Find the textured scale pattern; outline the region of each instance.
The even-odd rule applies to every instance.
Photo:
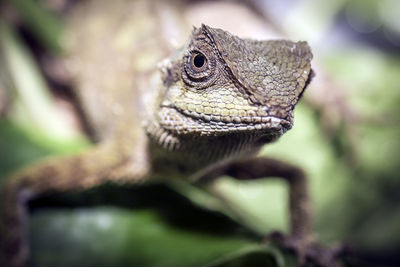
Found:
[[[306,42],[295,42],[284,40],[278,40],[260,41],[241,39],[223,30],[208,28],[221,55],[239,83],[249,91],[254,96],[249,98],[254,102],[264,104],[271,107],[280,105],[280,107],[291,106],[297,103],[297,98],[303,89],[310,73],[312,56],[311,51]]]
[[[258,134],[270,136],[272,141],[292,127],[292,111],[302,93],[311,74],[311,65],[312,53],[306,42],[293,42],[284,40],[268,41],[258,41],[242,39],[222,30],[203,25],[199,28],[193,30],[192,37],[177,58],[171,60],[165,67],[164,72],[169,73],[166,92],[158,116],[161,127],[175,135],[194,134],[204,136],[218,136],[234,132],[261,132]],[[198,68],[193,65],[194,58],[200,54],[204,56],[204,66]]]

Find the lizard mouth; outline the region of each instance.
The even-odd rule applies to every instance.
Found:
[[[213,135],[220,133],[220,134],[234,132],[260,132],[277,133],[282,134],[291,128],[292,124],[288,120],[272,116],[255,116],[237,117],[209,115],[181,109],[173,105],[161,105],[161,108],[164,109],[164,114],[169,114],[168,118],[164,118],[169,122],[164,124],[164,127],[170,130],[185,133],[201,132],[202,134]],[[172,119],[177,117],[180,119]]]

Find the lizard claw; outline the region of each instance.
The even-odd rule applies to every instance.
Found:
[[[310,241],[299,238],[288,236],[286,236],[279,232],[273,232],[264,239],[264,242],[273,242],[277,244],[281,247],[290,251],[294,252],[297,256],[298,266],[302,267],[310,265],[307,264],[314,264],[311,266],[328,267],[342,267],[346,266],[339,260],[349,249],[346,245],[339,245],[335,247],[330,247],[324,246],[314,241]]]

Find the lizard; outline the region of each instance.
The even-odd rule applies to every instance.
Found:
[[[107,182],[123,183],[141,183],[154,180],[185,179],[192,181],[206,181],[226,174],[238,179],[256,179],[272,177],[281,177],[289,182],[290,190],[291,230],[286,242],[296,249],[301,263],[305,263],[313,245],[310,200],[308,196],[305,174],[300,168],[278,160],[256,156],[262,145],[275,141],[293,126],[293,110],[313,76],[311,66],[312,52],[307,43],[284,40],[263,40],[242,39],[223,30],[204,25],[193,29],[187,42],[166,59],[156,64],[161,57],[170,52],[163,44],[160,35],[154,34],[157,25],[136,24],[139,34],[136,38],[136,54],[130,53],[133,40],[122,33],[112,40],[106,35],[96,33],[102,22],[95,20],[96,14],[87,10],[91,8],[90,3],[76,12],[75,17],[86,17],[71,42],[77,47],[91,44],[88,54],[71,54],[69,64],[76,77],[76,93],[85,113],[95,145],[90,149],[77,155],[49,159],[27,167],[11,176],[6,182],[1,195],[2,229],[1,250],[6,267],[27,267],[29,256],[27,233],[28,214],[27,205],[29,201],[39,196],[57,192],[85,190]],[[103,0],[102,5],[108,5],[108,12],[122,6],[126,11],[117,17],[138,16],[142,14],[129,14],[128,2],[122,1],[110,4]],[[113,24],[103,25],[111,32],[121,30],[121,19],[115,19]],[[130,3],[136,7],[140,5],[150,12],[145,1]],[[316,256],[314,260],[321,265],[331,266]],[[122,72],[127,78],[123,80],[118,80]],[[115,57],[117,49],[123,56]],[[140,60],[147,56],[146,64]]]

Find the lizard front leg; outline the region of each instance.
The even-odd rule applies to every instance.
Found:
[[[3,186],[0,197],[1,217],[1,258],[3,262],[2,266],[13,267],[22,267],[27,266],[29,257],[28,222],[28,211],[27,206],[29,201],[39,196],[59,192],[83,190],[99,185],[107,181],[118,182],[134,182],[145,178],[147,173],[146,161],[137,158],[131,159],[132,154],[128,154],[124,153],[125,148],[118,149],[115,144],[103,144],[79,155],[63,157],[52,159],[36,164],[21,171],[15,174],[8,179]]]
[[[311,201],[309,196],[306,176],[303,170],[297,167],[279,160],[262,157],[256,157],[231,163],[216,169],[202,178],[206,180],[214,179],[223,175],[228,175],[236,179],[243,180],[250,180],[264,178],[280,178],[286,180],[289,186],[290,225],[290,235],[286,237],[279,233],[275,233],[269,236],[266,240],[270,240],[277,241],[280,245],[297,253],[300,267],[306,264],[308,260],[320,266],[329,267],[338,267],[343,266],[338,262],[337,257],[340,252],[340,248],[336,249],[327,248],[317,243],[313,236],[312,229],[312,212]]]

